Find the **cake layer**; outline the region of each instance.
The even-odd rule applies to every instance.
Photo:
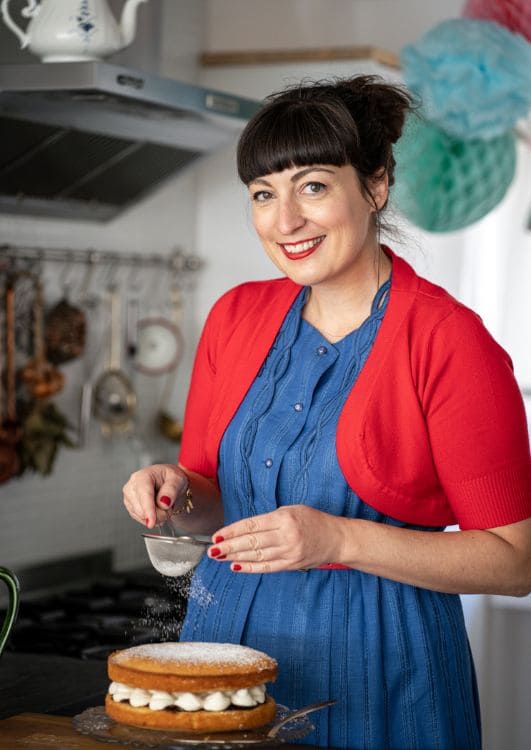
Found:
[[[146,707],[134,707],[126,702],[115,702],[110,695],[106,695],[105,708],[107,715],[119,723],[148,728],[161,729],[172,729],[178,731],[193,733],[239,731],[258,728],[271,722],[275,718],[276,710],[276,702],[268,695],[264,703],[253,708],[243,709],[232,709],[217,712],[200,710],[192,712],[169,709],[154,711]]]
[[[197,692],[250,688],[275,679],[277,674],[277,662],[262,652],[243,646],[228,644],[189,642],[147,644],[115,652],[108,658],[108,673],[111,680],[141,688],[153,690]]]

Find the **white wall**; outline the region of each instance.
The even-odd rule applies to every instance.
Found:
[[[208,25],[205,42],[207,51],[283,49],[295,49],[334,46],[375,45],[398,53],[403,45],[415,40],[427,30],[443,19],[459,15],[464,3],[462,0],[347,0],[250,0],[207,0]]]

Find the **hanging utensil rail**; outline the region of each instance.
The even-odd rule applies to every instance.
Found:
[[[194,254],[187,254],[180,248],[176,248],[167,254],[144,254],[128,252],[120,252],[104,251],[93,249],[67,249],[4,245],[0,245],[0,260],[14,261],[18,260],[23,261],[71,263],[121,265],[127,265],[137,267],[160,267],[178,273],[196,273],[203,265],[203,260]]]

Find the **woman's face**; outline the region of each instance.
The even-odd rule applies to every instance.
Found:
[[[373,219],[375,208],[364,196],[356,173],[352,165],[338,166],[321,164],[288,169],[256,179],[249,186],[252,203],[253,223],[267,253],[275,265],[292,280],[302,285],[338,285],[351,283],[360,273],[364,273],[374,261],[376,246],[375,223]],[[387,180],[383,178],[370,187],[378,208],[384,204],[387,196]]]

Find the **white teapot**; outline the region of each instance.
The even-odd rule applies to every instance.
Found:
[[[9,13],[9,0],[1,0],[0,11],[5,24],[20,40],[22,49],[27,48],[44,62],[65,62],[98,60],[122,49],[133,41],[136,31],[136,13],[139,4],[148,0],[126,0],[118,25],[105,0],[40,0],[29,0],[21,12],[24,17],[31,19],[25,32],[14,22]]]

